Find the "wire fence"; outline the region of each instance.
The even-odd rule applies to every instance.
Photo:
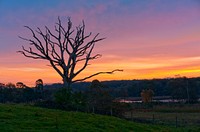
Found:
[[[178,127],[184,127],[195,126],[199,126],[200,124],[200,113],[168,113],[150,112],[141,112],[129,111],[124,113],[124,118],[128,120],[133,121],[145,123],[158,124],[164,125],[168,125]]]
[[[183,113],[185,112],[176,113],[178,112],[157,112],[140,110],[136,111],[135,110],[129,111],[117,112],[117,110],[113,108],[108,110],[102,109],[93,108],[90,110],[86,112],[89,113],[100,114],[107,115],[117,117],[131,121],[142,123],[163,125],[179,127],[185,127],[196,126],[200,126],[200,112],[190,112],[192,113],[187,112]]]

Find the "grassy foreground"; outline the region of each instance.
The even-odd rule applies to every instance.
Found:
[[[162,132],[181,131],[179,132],[186,131],[200,131],[200,128],[178,128],[163,126],[137,123],[131,122],[114,117],[106,116],[76,112],[68,112],[64,111],[47,109],[30,106],[22,105],[0,104],[0,132],[9,131],[43,131],[41,132],[50,131],[54,132],[57,131],[63,131],[68,132],[74,131],[89,132],[108,131],[115,132],[119,131],[120,132],[143,132],[141,131],[148,132],[154,132],[158,131],[159,132],[164,131]]]

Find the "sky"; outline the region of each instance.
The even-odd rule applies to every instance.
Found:
[[[29,26],[34,29],[38,27],[43,28],[46,26],[53,28],[59,15],[63,22],[67,21],[67,18],[70,17],[74,27],[81,24],[84,19],[86,26],[86,31],[95,34],[100,32],[100,37],[106,37],[106,39],[97,43],[94,52],[102,54],[102,58],[92,61],[85,71],[77,77],[82,78],[93,73],[100,71],[110,71],[114,69],[123,69],[123,72],[117,72],[111,75],[99,75],[87,81],[95,79],[104,80],[124,80],[141,79],[164,78],[179,76],[194,77],[200,76],[200,0],[108,0],[36,0],[32,1],[24,0],[0,0],[0,82],[4,83],[13,82],[11,83],[22,82],[29,86],[33,86],[36,80],[41,78],[45,84],[62,82],[61,78],[51,67],[47,66],[50,62],[42,60],[36,60],[27,58],[15,51],[20,51],[22,45],[28,48],[28,43],[20,39],[18,36],[31,37],[30,32],[23,26]]]

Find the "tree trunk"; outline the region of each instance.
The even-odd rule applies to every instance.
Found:
[[[67,81],[64,77],[63,80],[63,87],[69,92],[71,92],[71,82]]]

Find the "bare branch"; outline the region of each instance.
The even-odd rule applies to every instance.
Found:
[[[117,71],[123,72],[124,71],[120,69],[116,69],[110,72],[99,72],[91,75],[82,79],[74,80],[73,83],[76,82],[78,82],[83,81],[98,75],[101,74],[112,74]]]
[[[83,58],[76,60],[76,63],[82,61],[86,61],[84,60],[88,59],[92,60],[97,59],[103,56],[100,54],[98,54],[94,56],[89,58]]]

